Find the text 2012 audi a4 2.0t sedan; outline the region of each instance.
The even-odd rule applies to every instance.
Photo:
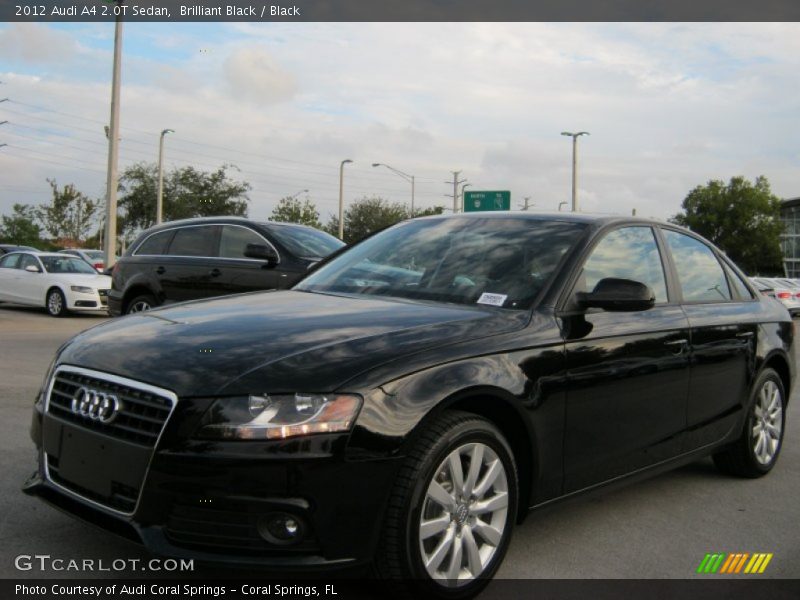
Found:
[[[281,568],[372,564],[377,574],[445,598],[475,594],[499,568],[514,526],[531,508],[633,473],[656,472],[711,454],[722,471],[749,478],[768,474],[778,459],[794,366],[793,325],[784,307],[754,291],[738,269],[714,247],[685,229],[649,221],[577,215],[512,215],[498,214],[413,219],[372,236],[325,263],[291,290],[253,293],[189,303],[130,316],[92,328],[61,347],[36,401],[31,433],[39,449],[39,467],[24,489],[83,519],[135,539],[158,555]]]

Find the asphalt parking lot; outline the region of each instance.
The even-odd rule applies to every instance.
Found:
[[[708,459],[640,483],[572,500],[533,513],[515,531],[511,547],[497,577],[505,578],[662,578],[723,577],[694,574],[706,553],[763,552],[775,555],[764,574],[747,577],[800,578],[800,536],[796,533],[800,517],[800,413],[795,392],[787,412],[786,437],[780,461],[771,474],[760,480],[735,479],[719,474]],[[15,556],[45,554],[53,557],[104,560],[150,558],[140,547],[79,523],[20,491],[20,487],[35,467],[35,452],[28,431],[34,395],[57,348],[73,335],[103,321],[106,317],[83,315],[54,320],[42,310],[0,304],[0,464],[3,474],[0,498],[0,578],[39,577],[81,577],[87,574],[71,572],[26,572],[15,569]],[[96,573],[91,576],[149,576],[134,571]]]

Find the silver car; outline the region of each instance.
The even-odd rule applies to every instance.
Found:
[[[793,316],[800,313],[800,286],[792,280],[781,278],[752,277],[751,280],[759,289],[763,293],[767,292],[771,296],[780,301],[789,311]]]

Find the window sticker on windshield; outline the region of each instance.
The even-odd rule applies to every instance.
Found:
[[[482,304],[486,304],[496,306],[502,306],[505,302],[507,298],[507,295],[499,294],[488,293],[484,292],[477,301],[477,303]]]

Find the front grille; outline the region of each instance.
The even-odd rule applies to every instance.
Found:
[[[56,374],[49,399],[48,412],[52,415],[75,424],[83,428],[99,432],[114,437],[150,447],[154,446],[171,411],[172,401],[167,397],[78,372],[61,370]],[[119,412],[112,422],[105,424],[97,420],[92,420],[71,411],[73,400],[81,387],[116,396],[120,402]]]
[[[57,368],[50,384],[42,427],[42,440],[45,477],[61,489],[88,502],[125,514],[132,514],[136,509],[155,448],[178,398],[172,392],[124,378],[86,369],[64,365]],[[91,398],[116,396],[116,415],[107,424],[80,412],[81,404],[77,399],[88,397],[78,392],[85,387]],[[87,409],[88,414],[98,415]]]

